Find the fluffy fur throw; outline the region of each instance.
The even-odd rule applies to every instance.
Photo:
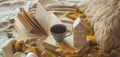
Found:
[[[79,10],[84,12],[88,17],[90,22],[91,22],[91,26],[93,27],[95,35],[97,39],[97,43],[100,45],[100,49],[108,52],[115,48],[120,48],[120,0],[87,0],[83,1],[83,2],[79,4]]]

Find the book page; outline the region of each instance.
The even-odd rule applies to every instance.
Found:
[[[15,29],[18,33],[24,42],[25,41],[28,39],[39,38],[37,37],[44,36],[42,34],[40,35],[31,33],[27,31],[27,30],[23,25],[18,19],[15,19],[16,21],[14,24]]]
[[[39,25],[41,25],[41,27],[42,27],[44,32],[47,34],[48,32],[47,33],[48,29],[47,29],[49,25],[49,20],[50,22],[49,17],[49,15],[48,14],[42,6],[42,5],[38,3],[35,15],[36,20],[38,21]]]
[[[36,19],[39,24],[40,26],[41,24],[41,26],[47,35],[49,35],[49,30],[52,25],[58,24],[62,24],[62,23],[53,13],[49,13],[44,9],[40,3],[39,2],[36,10],[35,19],[36,17]]]
[[[36,32],[36,30],[28,23],[30,22],[26,22],[28,21],[24,18],[26,17],[23,17],[21,13],[18,13],[17,16],[19,20],[23,25],[29,32]]]
[[[31,18],[31,16],[27,14],[27,12],[23,9],[25,8],[21,8],[21,13],[24,15],[22,16],[27,18],[24,18],[28,21],[26,22],[29,22],[29,26],[30,24],[33,28],[37,30],[36,34],[37,33],[41,33],[39,34],[44,33],[42,30],[42,29],[39,24],[34,20],[36,19]]]
[[[57,18],[59,17],[55,17],[57,16],[53,13],[49,13],[49,21],[50,19],[49,26],[49,30],[50,28],[50,27],[56,24],[64,24]]]

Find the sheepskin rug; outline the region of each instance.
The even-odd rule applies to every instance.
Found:
[[[79,10],[84,12],[88,17],[90,22],[91,22],[91,26],[93,27],[95,35],[97,39],[97,43],[100,45],[100,49],[105,51],[108,52],[115,48],[120,48],[120,0],[87,0],[83,1],[83,2],[79,4]]]

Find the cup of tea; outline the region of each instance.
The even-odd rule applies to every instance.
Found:
[[[68,30],[66,26],[62,24],[55,24],[57,25],[53,25],[50,29],[51,35],[53,35],[53,36],[57,43],[58,42],[63,42],[64,38],[66,38],[66,37],[71,35],[72,33],[69,31]],[[69,33],[69,34],[66,33],[70,32]]]

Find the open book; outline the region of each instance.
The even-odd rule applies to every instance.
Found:
[[[19,20],[23,25],[26,29],[28,31],[32,33],[43,34],[48,36],[50,33],[49,31],[51,26],[57,24],[62,24],[62,22],[53,14],[55,13],[49,13],[44,9],[40,3],[39,2],[36,9],[35,18],[33,18],[29,13],[28,15],[28,11],[27,13],[24,8],[20,8],[20,11],[17,16]]]

